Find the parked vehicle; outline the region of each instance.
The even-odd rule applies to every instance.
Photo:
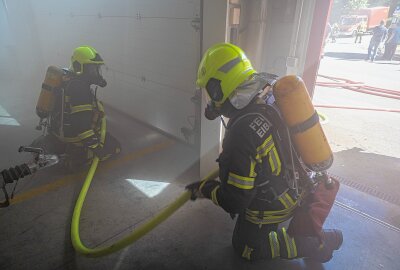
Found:
[[[373,28],[379,25],[381,20],[387,20],[388,17],[389,7],[375,7],[371,8],[365,8],[353,11],[351,14],[341,16],[339,24],[339,34],[342,36],[356,36],[357,32],[366,33],[371,32]]]
[[[363,33],[367,32],[367,25],[368,17],[365,15],[342,15],[339,24],[339,36],[351,36],[355,37],[356,36],[358,31],[362,32]]]

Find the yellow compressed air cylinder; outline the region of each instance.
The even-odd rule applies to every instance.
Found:
[[[42,88],[36,107],[36,111],[37,115],[41,118],[45,118],[49,116],[50,112],[53,111],[55,104],[55,95],[54,91],[56,88],[61,86],[63,78],[63,70],[57,67],[53,66],[49,66],[46,73],[44,81],[42,84]]]
[[[333,155],[327,139],[319,122],[319,118],[313,106],[306,87],[303,81],[300,77],[293,75],[288,75],[278,80],[273,87],[273,93],[278,107],[290,131],[295,146],[298,153],[307,167],[312,170],[318,172],[327,170],[333,164]]]

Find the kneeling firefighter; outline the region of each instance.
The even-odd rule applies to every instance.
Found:
[[[118,141],[107,132],[104,140],[101,136],[102,121],[105,115],[102,103],[96,98],[97,86],[104,87],[108,84],[102,76],[101,68],[104,64],[103,60],[96,50],[92,47],[88,46],[83,46],[75,49],[71,58],[71,65],[69,69],[62,69],[52,66],[48,68],[36,109],[37,114],[41,119],[39,123],[47,128],[47,138],[58,145],[56,153],[65,153],[67,157],[65,161],[68,167],[75,168],[90,161],[94,155],[98,156],[100,160],[104,160],[115,154],[120,153],[120,145]],[[94,85],[94,90],[90,87]]]
[[[233,219],[238,215],[232,239],[233,248],[238,255],[248,260],[281,258],[290,259],[307,257],[320,262],[325,262],[331,259],[334,251],[340,248],[343,238],[340,230],[323,230],[322,226],[332,206],[340,184],[334,180],[328,184],[317,179],[326,179],[327,174],[321,171],[327,169],[332,163],[332,154],[318,122],[318,116],[313,109],[303,124],[292,127],[293,123],[286,123],[291,120],[280,109],[286,107],[292,108],[305,101],[299,100],[293,104],[288,103],[291,90],[295,90],[298,98],[309,97],[301,79],[295,76],[287,76],[280,79],[273,85],[274,95],[268,95],[277,102],[267,102],[260,94],[266,87],[270,81],[263,73],[257,73],[244,53],[239,47],[228,43],[221,43],[210,47],[203,57],[198,70],[197,85],[205,90],[210,101],[204,114],[210,121],[219,116],[229,117],[223,142],[223,149],[217,161],[219,165],[219,181],[213,180],[192,183],[186,187],[192,192],[192,199],[207,198],[230,214]],[[319,161],[314,159],[321,156],[321,153],[299,157],[304,149],[295,143],[301,144],[308,132],[316,133],[324,138],[315,138],[309,143],[317,143],[317,148],[325,155]],[[292,218],[288,230],[278,225]],[[296,113],[295,118],[303,114]],[[313,149],[312,145],[306,149]],[[312,168],[305,169],[305,165]]]

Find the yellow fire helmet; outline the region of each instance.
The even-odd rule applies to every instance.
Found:
[[[205,88],[212,101],[214,101],[216,106],[220,107],[233,92],[236,88],[256,72],[253,68],[248,58],[240,48],[230,43],[218,43],[209,48],[205,53],[199,65],[196,83],[198,87]]]
[[[75,73],[79,75],[83,73],[84,71],[84,64],[95,64],[100,65],[104,64],[104,62],[100,55],[98,53],[93,47],[89,46],[82,46],[75,49],[71,58],[71,67],[70,69]]]

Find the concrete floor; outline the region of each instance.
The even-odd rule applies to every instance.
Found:
[[[276,260],[269,262],[249,263],[235,256],[230,245],[234,221],[222,210],[205,200],[187,203],[165,222],[132,245],[114,254],[100,258],[86,258],[74,252],[70,239],[70,222],[74,205],[83,181],[84,175],[64,175],[56,170],[39,171],[33,178],[24,179],[19,183],[13,205],[0,211],[0,269],[208,269],[400,269],[400,229],[389,224],[389,218],[400,211],[399,207],[342,185],[338,199],[326,224],[326,228],[338,228],[343,230],[345,239],[341,250],[336,252],[332,261],[322,264],[304,260]],[[109,128],[123,143],[123,151],[117,159],[102,163],[89,191],[81,216],[81,239],[87,246],[92,247],[109,244],[123,236],[167,205],[183,192],[185,184],[195,181],[196,165],[195,151],[190,147],[108,109],[109,113]],[[150,197],[125,179],[167,182],[168,186],[157,196]],[[2,131],[0,141],[3,145],[5,140],[16,149],[22,142],[20,138],[6,137]],[[12,132],[23,131],[27,137],[37,134],[34,130],[21,125]],[[8,152],[8,161],[16,160],[16,151]],[[1,126],[2,130],[13,128]]]
[[[400,110],[400,100],[383,97],[356,92],[341,88],[331,88],[318,86],[313,99],[314,104],[332,105],[339,108],[317,108],[317,110],[325,115],[328,120],[323,127],[334,153],[335,161],[330,170],[335,175],[348,179],[347,184],[373,195],[400,205],[400,184],[399,180],[400,170],[400,113],[376,111],[340,109],[341,106],[390,109]],[[319,74],[348,79],[366,84],[366,85],[400,91],[400,59],[392,61],[382,61],[379,56],[373,63],[364,60],[366,56],[371,35],[363,36],[362,43],[354,43],[354,38],[338,38],[336,43],[327,43],[325,49],[325,55],[320,64]],[[322,78],[318,77],[318,81],[329,81]]]

